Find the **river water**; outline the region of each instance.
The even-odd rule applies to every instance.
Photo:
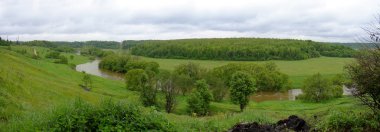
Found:
[[[82,64],[76,66],[76,70],[80,72],[84,71],[86,73],[102,77],[114,80],[121,80],[125,79],[123,74],[102,70],[98,67],[100,61],[101,60],[98,59],[94,60],[94,61]],[[250,98],[256,102],[259,102],[273,100],[295,100],[298,95],[302,94],[302,90],[300,89],[292,89],[285,92],[258,92],[252,96]],[[343,88],[344,92],[343,95],[351,95],[351,91],[345,87]]]
[[[76,66],[76,70],[80,72],[84,71],[85,72],[89,74],[98,76],[114,80],[122,80],[124,79],[124,75],[120,73],[110,72],[112,71],[101,70],[98,66],[100,62],[100,60],[99,59],[95,59],[94,61],[82,64]]]

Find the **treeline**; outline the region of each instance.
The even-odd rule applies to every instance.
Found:
[[[0,46],[7,46],[11,45],[12,42],[8,40],[3,40],[0,36]]]
[[[136,44],[132,49],[132,54],[136,55],[160,58],[196,59],[228,60],[300,60],[322,56],[337,57],[352,57],[355,52],[352,48],[341,45],[322,43],[306,40],[282,39],[256,38],[215,38],[211,39],[192,39],[170,40],[146,40],[139,43],[141,44]]]
[[[105,49],[119,49],[120,47],[120,42],[112,41],[77,41],[71,42],[61,41],[57,41],[55,42],[51,42],[57,45],[67,46],[75,48],[79,48],[91,46],[93,47]]]

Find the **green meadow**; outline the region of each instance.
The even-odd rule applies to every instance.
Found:
[[[193,62],[199,64],[203,67],[210,69],[230,63],[255,63],[260,64],[269,62],[273,62],[279,67],[280,71],[288,75],[292,83],[295,88],[301,88],[304,79],[314,74],[319,73],[327,77],[342,73],[344,72],[344,66],[347,64],[352,62],[354,60],[351,58],[323,57],[315,58],[303,60],[289,61],[280,60],[264,61],[230,61],[208,60],[196,60],[174,59],[169,59],[151,58],[138,56],[143,60],[148,61],[154,61],[159,64],[161,69],[172,70],[178,65],[184,63]]]

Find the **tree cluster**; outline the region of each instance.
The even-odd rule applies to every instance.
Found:
[[[134,58],[129,55],[123,54],[109,54],[103,58],[99,64],[100,69],[104,69],[116,72],[122,73],[126,73],[130,70],[135,69],[143,69],[149,72],[148,74],[151,75],[152,73],[150,72],[158,73],[158,67],[159,67],[158,63],[154,62],[148,62],[139,60]]]
[[[318,73],[310,77],[305,80],[303,88],[302,87],[303,94],[297,97],[298,98],[309,101],[315,102],[319,102],[333,98],[337,98],[342,97],[343,91],[343,85],[345,81],[344,77],[341,75],[337,75],[333,78],[331,79],[323,78],[321,74]]]
[[[160,58],[196,59],[225,60],[248,60],[252,61],[263,60],[300,60],[322,56],[339,57],[352,57],[355,52],[352,48],[341,45],[315,42],[308,40],[277,39],[257,38],[219,38],[217,39],[193,39],[171,40],[146,40],[140,42],[131,48],[132,54],[136,55]]]
[[[66,56],[65,58],[65,56],[60,54],[61,53],[56,51],[52,51],[48,53],[45,55],[45,58],[54,59],[54,63],[67,64],[68,64],[68,60]]]

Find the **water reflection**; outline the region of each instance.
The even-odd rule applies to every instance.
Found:
[[[124,79],[124,75],[122,74],[108,71],[99,69],[98,65],[99,65],[100,60],[98,59],[94,60],[94,61],[82,64],[76,66],[76,71],[82,72],[83,71],[89,74],[98,76],[110,79],[117,80],[122,80]]]

